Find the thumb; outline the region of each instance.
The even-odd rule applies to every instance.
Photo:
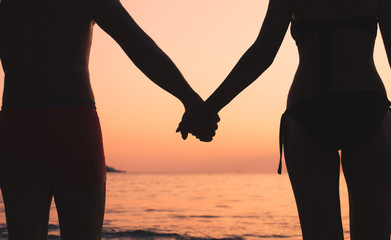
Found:
[[[185,140],[186,140],[188,136],[188,132],[182,131],[181,130],[182,139]]]

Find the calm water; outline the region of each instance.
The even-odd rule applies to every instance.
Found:
[[[131,239],[194,240],[213,239],[240,240],[279,239],[296,240],[301,239],[299,222],[293,196],[287,175],[267,174],[144,174],[109,173],[107,184],[107,200],[103,239],[116,239],[120,240]],[[49,239],[59,239],[58,222],[56,212],[53,204],[50,218]],[[342,187],[341,196],[343,214],[344,230],[348,231],[348,216],[346,187]],[[2,202],[0,202],[0,239],[7,239],[4,211]],[[347,231],[345,239],[349,239]]]

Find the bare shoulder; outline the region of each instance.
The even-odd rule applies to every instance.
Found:
[[[49,20],[57,20],[61,18],[75,19],[79,19],[81,17],[85,17],[88,12],[89,0],[55,0],[57,1],[47,0],[34,1],[26,0],[2,0],[0,5],[6,15],[11,15],[15,18],[19,18],[28,17],[32,20],[38,20],[42,19],[41,23],[43,24]],[[46,18],[46,21],[42,20]]]
[[[311,20],[340,19],[358,16],[378,16],[379,8],[379,2],[384,0],[294,0],[294,15],[296,19]]]

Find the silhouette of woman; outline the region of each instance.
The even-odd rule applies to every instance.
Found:
[[[105,165],[99,120],[96,112],[93,93],[90,85],[88,65],[93,26],[95,22],[116,40],[135,65],[156,84],[182,101],[187,112],[200,106],[203,101],[191,88],[173,63],[135,22],[122,6],[118,0],[41,0],[37,1],[21,0],[2,0],[0,6],[0,57],[5,74],[3,103],[0,120],[0,184],[4,200],[9,239],[38,240],[47,238],[50,203],[54,195],[60,225],[61,239],[84,240],[100,239],[102,228],[105,199]]]
[[[377,240],[390,239],[391,213],[391,118],[385,89],[374,65],[373,54],[378,23],[380,28],[388,58],[391,65],[391,0],[362,0],[358,1],[340,0],[270,0],[268,10],[258,37],[255,42],[243,56],[226,79],[206,101],[202,109],[195,115],[190,114],[184,116],[178,130],[185,134],[189,132],[199,136],[208,123],[198,124],[199,119],[209,120],[208,116],[219,111],[244,89],[257,79],[272,63],[290,24],[292,35],[298,47],[300,62],[288,95],[287,106],[281,122],[280,146],[284,146],[284,151],[288,172],[296,200],[304,240],[343,240],[339,194],[340,160],[348,187],[350,210],[350,231],[352,240],[368,239]],[[337,151],[341,150],[341,157]]]

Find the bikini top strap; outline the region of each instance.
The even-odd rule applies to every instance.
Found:
[[[279,160],[278,171],[277,171],[280,176],[282,172],[282,157],[283,153],[284,137],[284,129],[283,131],[284,126],[284,122],[285,114],[283,114],[280,121],[279,144],[280,159]]]

